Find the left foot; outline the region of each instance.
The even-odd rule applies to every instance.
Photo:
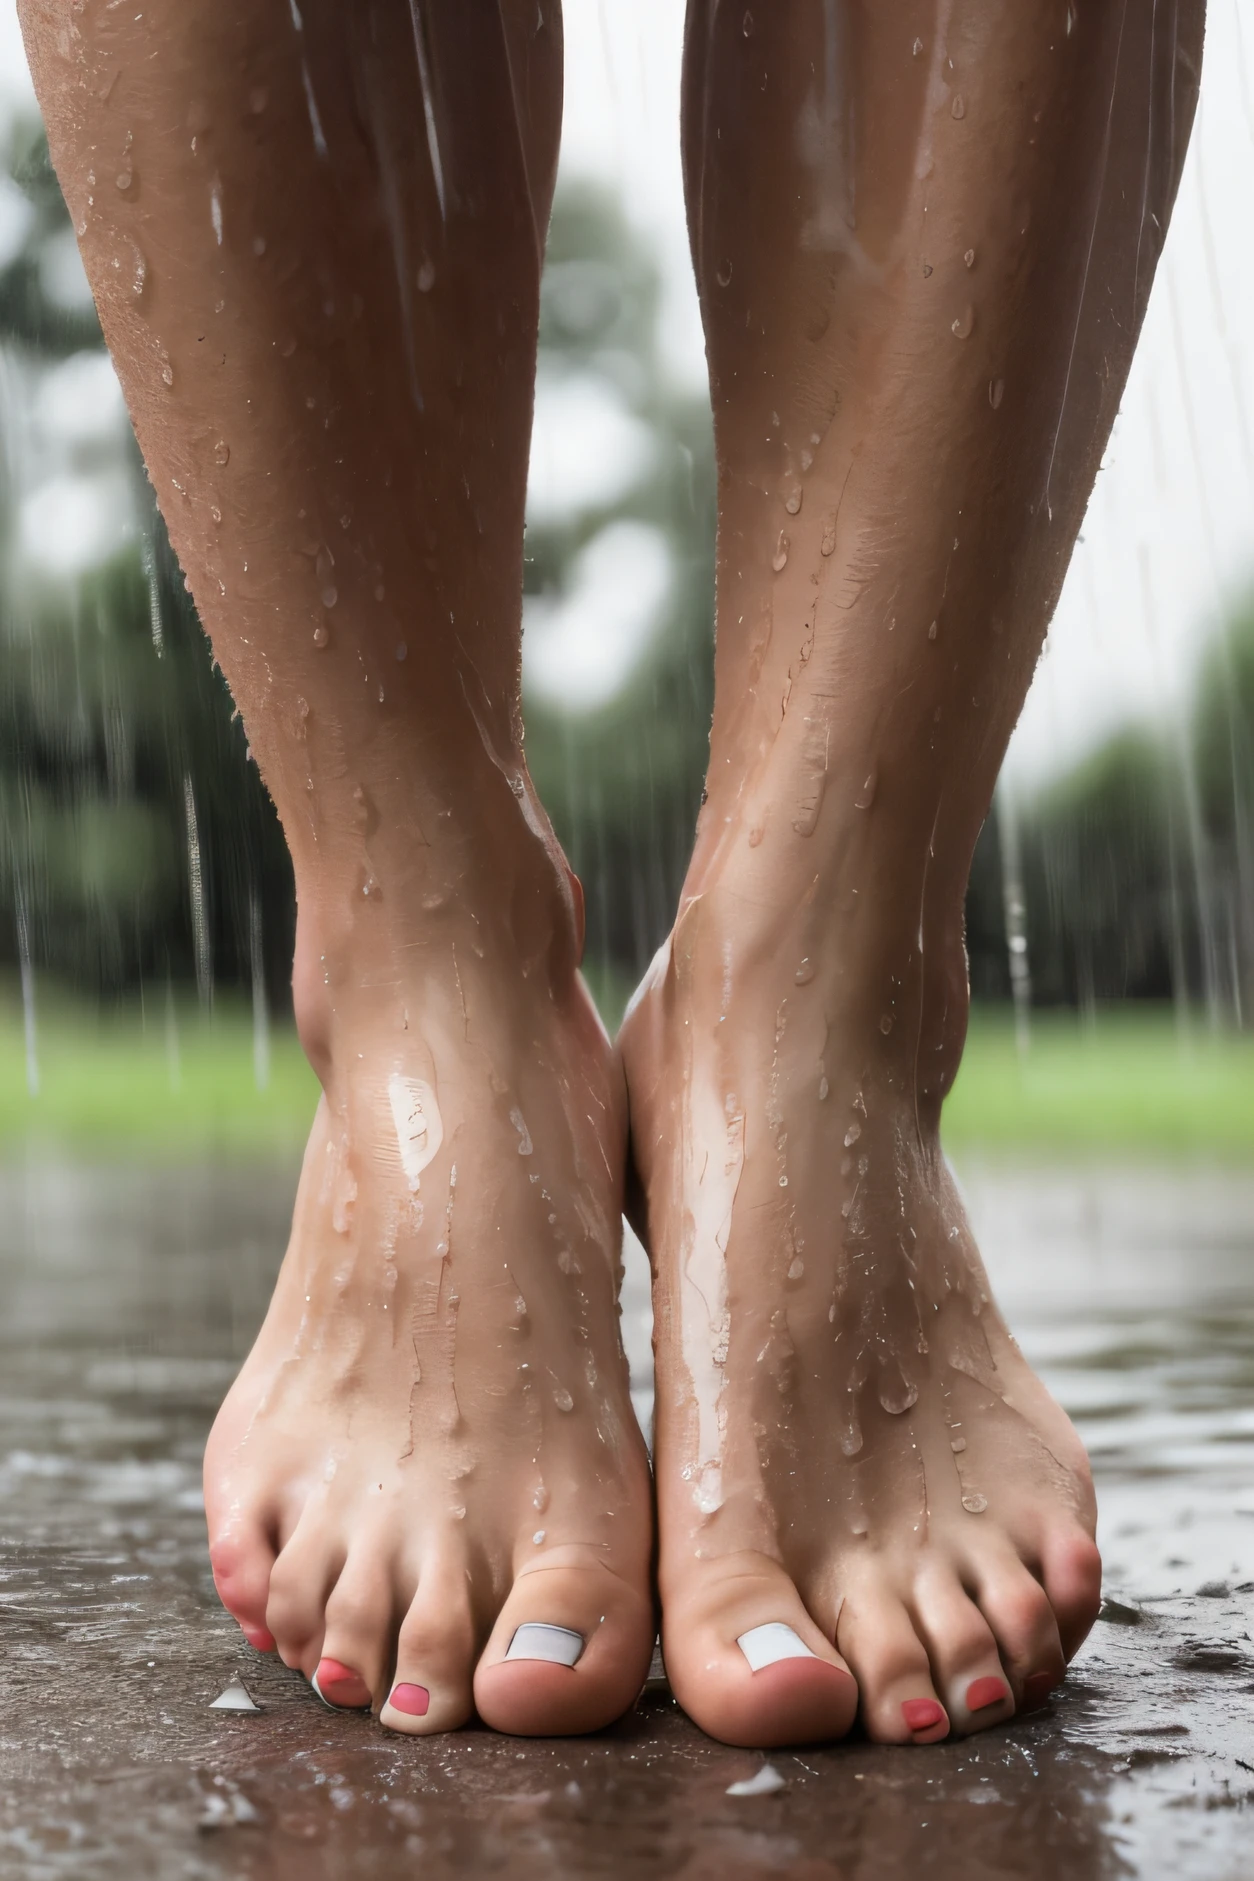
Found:
[[[692,894],[623,1027],[635,1164],[647,1199],[647,1233],[655,1273],[656,1455],[664,1657],[675,1695],[702,1729],[729,1743],[765,1746],[840,1736],[859,1714],[875,1741],[924,1744],[998,1723],[1046,1696],[1095,1618],[1100,1574],[1088,1463],[1073,1427],[1025,1362],[997,1310],[936,1134],[940,1098],[920,1089],[921,1052],[956,1069],[953,1010],[962,1007],[962,975],[951,976],[924,1027],[906,995],[915,947],[873,949],[866,973],[851,966],[857,937],[834,896],[767,893],[743,867],[739,880],[725,864]]]

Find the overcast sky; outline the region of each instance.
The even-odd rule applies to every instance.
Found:
[[[1201,108],[1179,201],[1124,405],[1038,675],[1011,752],[1018,771],[1036,775],[1072,758],[1110,725],[1126,717],[1184,709],[1196,649],[1254,575],[1254,65],[1254,15],[1241,25],[1242,0],[1211,0]],[[659,244],[666,282],[665,343],[677,379],[703,381],[701,338],[687,256],[678,149],[678,95],[684,0],[566,0],[567,71],[564,164],[570,173],[594,173],[620,188],[630,215]],[[0,0],[0,101],[30,95],[12,1]]]

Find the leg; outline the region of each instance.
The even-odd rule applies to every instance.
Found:
[[[634,1158],[644,1186],[658,1309],[657,1465],[665,1655],[677,1695],[704,1728],[733,1742],[779,1743],[848,1726],[856,1675],[864,1724],[880,1740],[925,1742],[1001,1720],[1050,1689],[1094,1618],[1099,1581],[1092,1485],[1077,1436],[1020,1356],[997,1311],[937,1139],[940,1106],[958,1068],[967,1012],[962,903],[972,851],[1056,598],[1121,393],[1172,202],[1196,95],[1203,3],[1069,7],[1061,0],[826,0],[824,5],[735,6],[692,0],[686,57],[685,160],[694,257],[707,334],[719,461],[717,698],[706,803],[677,923],[624,1027]],[[816,1656],[767,1663],[784,1636],[739,1637],[780,1621]]]
[[[625,1107],[619,1072],[578,974],[579,900],[523,766],[518,708],[523,514],[542,257],[561,116],[558,0],[290,0],[162,0],[122,12],[100,0],[23,0],[23,22],[59,171],[149,471],[290,842],[300,898],[295,993],[301,1035],[324,1088],[303,1171],[291,1242],[267,1321],[214,1429],[206,1457],[206,1505],[218,1588],[257,1646],[273,1645],[340,1704],[374,1703],[396,1729],[445,1730],[471,1715],[522,1732],[596,1728],[621,1713],[641,1686],[652,1644],[648,1465],[631,1414],[615,1312]],[[578,1664],[544,1662],[556,1625],[583,1639]]]

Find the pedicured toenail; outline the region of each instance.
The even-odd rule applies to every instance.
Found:
[[[939,1724],[946,1721],[946,1714],[942,1706],[934,1699],[918,1699],[902,1702],[902,1712],[907,1728],[913,1733],[930,1730]]]
[[[517,1628],[505,1655],[506,1660],[520,1660],[541,1661],[572,1667],[577,1663],[585,1648],[585,1639],[578,1632],[548,1623],[525,1623]]]
[[[1010,1696],[1008,1687],[1002,1679],[988,1676],[973,1681],[967,1688],[966,1700],[968,1711],[975,1712],[994,1706],[1002,1702]]]
[[[813,1657],[818,1657],[789,1625],[777,1621],[756,1626],[737,1638],[737,1642],[753,1673],[784,1660]]]
[[[333,1695],[337,1687],[348,1685],[360,1689],[365,1683],[356,1671],[333,1659],[324,1658],[320,1662],[310,1682],[315,1694],[330,1708],[335,1710],[358,1709],[367,1711],[370,1707],[369,1698],[364,1702],[337,1702]]]
[[[426,1716],[429,1708],[430,1698],[428,1689],[414,1683],[399,1683],[392,1689],[387,1702],[391,1708],[406,1715],[418,1717]]]

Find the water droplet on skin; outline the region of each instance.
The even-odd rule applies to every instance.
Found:
[[[799,1257],[795,1257],[787,1270],[787,1277],[791,1280],[798,1280],[804,1275],[804,1261]]]
[[[804,985],[813,980],[815,972],[813,964],[808,957],[801,962],[794,975],[794,980],[797,985]]]
[[[859,1138],[861,1134],[861,1126],[856,1121],[849,1126],[844,1138],[844,1146],[847,1148],[852,1146]]]
[[[967,1440],[962,1437],[958,1437],[951,1440],[950,1448],[956,1454],[960,1454],[966,1450],[967,1446]]]
[[[892,1015],[886,1014],[880,1018],[879,1026],[881,1033],[886,1036],[890,1034],[893,1028],[894,1021]]]
[[[750,847],[755,847],[759,846],[763,839],[764,831],[763,826],[757,825],[750,829],[748,836],[748,842]]]
[[[338,599],[338,590],[332,585],[328,585],[321,590],[320,598],[323,606],[328,609],[334,608]]]
[[[751,37],[754,31],[754,22],[752,12],[746,11],[743,17],[742,26],[742,33],[745,38]]]
[[[542,1514],[547,1508],[549,1503],[549,1493],[546,1487],[542,1484],[537,1487],[532,1497],[533,1507]]]
[[[553,1392],[553,1401],[559,1411],[566,1413],[572,1412],[575,1403],[570,1393],[564,1387],[560,1387]]]
[[[922,273],[925,279],[930,277],[933,272],[932,264],[927,263],[922,264]]]
[[[168,362],[163,365],[161,372],[161,377],[164,384],[168,387],[172,386],[174,381],[174,374],[171,366]]]
[[[733,269],[731,261],[727,260],[720,264],[716,271],[716,279],[719,286],[724,288],[728,286],[732,277]]]
[[[211,517],[215,524],[220,524],[222,520],[222,513],[220,509],[217,505],[210,505],[210,511]]]
[[[230,448],[224,439],[215,444],[213,455],[216,464],[223,467],[228,464],[230,457]]]
[[[918,1398],[917,1388],[907,1383],[903,1379],[898,1387],[882,1387],[879,1394],[879,1401],[883,1409],[890,1415],[896,1416],[902,1415],[914,1406]]]
[[[316,648],[323,649],[327,646],[329,639],[329,634],[327,629],[324,625],[320,625],[314,629],[313,640]]]
[[[118,173],[115,180],[117,188],[121,191],[126,191],[131,187],[133,180],[133,170],[128,167]]]
[[[865,1517],[858,1517],[851,1525],[851,1531],[853,1535],[860,1538],[865,1537],[868,1532],[869,1525]]]
[[[965,115],[965,104],[961,95],[955,95],[951,107],[951,114],[954,119],[961,120]]]
[[[75,224],[75,231],[77,236],[81,238],[85,235],[87,228],[87,222],[84,217]]]
[[[217,244],[221,246],[223,239],[223,222],[219,183],[215,180],[210,199],[210,217]]]
[[[459,1521],[465,1519],[467,1510],[464,1505],[454,1505],[450,1511],[452,1518]]]
[[[916,37],[913,43],[912,50],[912,56],[917,59],[922,54],[924,47],[924,43],[922,38]]]
[[[425,294],[431,291],[435,281],[435,267],[428,257],[424,259],[417,272],[417,285],[420,292]]]
[[[828,557],[834,552],[837,540],[836,521],[834,517],[825,527],[821,543],[821,552],[823,556]]]
[[[1000,378],[990,382],[989,389],[989,401],[992,409],[997,410],[1001,405],[1004,393],[1004,380]]]
[[[542,1546],[546,1539],[546,1531],[543,1529],[539,1529],[532,1535],[532,1543],[536,1546]]]
[[[785,510],[791,515],[797,515],[802,507],[804,493],[800,485],[794,485],[788,491],[785,497]]]
[[[788,1179],[787,1175],[781,1175],[778,1180],[778,1185],[780,1188],[784,1188],[788,1187]]]
[[[928,631],[928,636],[929,641],[935,641],[938,636],[938,621],[934,620],[930,625]]]
[[[956,338],[963,339],[969,336],[973,329],[974,321],[974,307],[969,304],[951,324],[951,331]]]
[[[864,781],[862,788],[854,800],[854,807],[858,809],[869,809],[873,803],[877,786],[877,773],[873,771]]]
[[[965,1510],[973,1514],[983,1513],[988,1507],[987,1499],[983,1495],[977,1494],[963,1495],[962,1505]]]
[[[775,552],[772,561],[772,567],[775,573],[781,572],[787,564],[789,552],[789,540],[785,533],[781,531],[779,535]]]
[[[829,1081],[826,1076],[821,1076],[818,1087],[818,1094],[820,1101],[826,1101],[829,1095],[830,1089]]]
[[[1069,0],[1066,19],[1066,36],[1071,36],[1075,28],[1077,16],[1075,5]]]
[[[970,248],[964,252],[964,263],[968,270],[973,269],[976,259],[976,252],[974,248]]]

